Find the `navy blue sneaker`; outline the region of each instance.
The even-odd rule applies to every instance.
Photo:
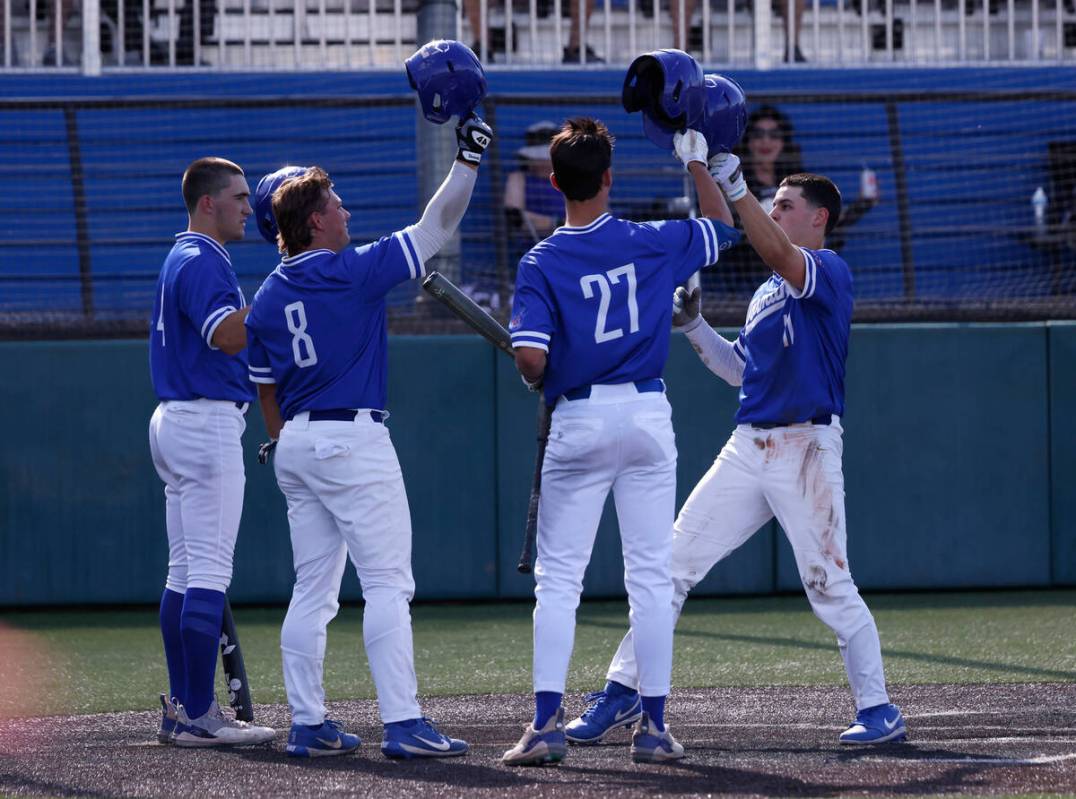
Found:
[[[287,754],[294,757],[318,757],[338,755],[354,752],[361,744],[360,738],[356,735],[344,732],[341,725],[334,720],[326,719],[320,727],[313,727],[306,725],[292,724],[286,748]]]
[[[384,735],[380,750],[386,757],[408,759],[419,757],[447,757],[463,755],[468,752],[469,746],[465,741],[448,737],[439,732],[429,718],[423,718],[415,720],[385,724]]]
[[[534,729],[533,723],[528,723],[519,742],[502,756],[502,763],[509,766],[535,766],[550,763],[555,764],[560,762],[565,756],[567,749],[564,727],[564,708],[558,708],[556,714],[550,718],[541,730]]]
[[[581,716],[568,724],[565,731],[567,740],[571,744],[587,745],[598,744],[607,733],[619,727],[631,727],[642,715],[640,695],[636,692],[626,690],[622,692],[612,692],[605,690],[589,693],[585,697],[588,706]]]
[[[157,737],[159,743],[164,744],[173,744],[176,731],[177,719],[177,713],[176,708],[172,701],[162,692],[159,696],[162,707],[162,718]]]
[[[839,737],[840,744],[865,745],[907,741],[907,732],[904,718],[899,708],[893,704],[883,704],[858,711],[856,719]]]
[[[685,751],[682,745],[674,739],[667,725],[664,731],[658,732],[651,722],[648,714],[642,713],[640,718],[634,729],[630,752],[633,761],[639,763],[659,763],[681,759],[685,757]]]

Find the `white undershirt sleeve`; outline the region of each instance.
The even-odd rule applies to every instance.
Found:
[[[706,323],[700,315],[693,324],[682,329],[702,361],[712,372],[732,386],[741,386],[745,364],[734,351],[733,343],[725,339]]]
[[[442,184],[427,205],[421,219],[417,223],[406,228],[404,233],[410,237],[420,259],[423,263],[436,254],[448,241],[455,232],[469,204],[476,181],[477,171],[456,161]]]

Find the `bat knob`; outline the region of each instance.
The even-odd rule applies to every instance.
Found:
[[[517,569],[518,573],[523,574],[532,574],[532,567],[530,563],[521,562],[517,565]]]

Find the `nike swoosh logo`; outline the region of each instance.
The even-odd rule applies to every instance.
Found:
[[[316,741],[331,749],[340,749],[342,746],[342,740],[338,738],[332,741],[328,741],[320,738],[315,738]]]
[[[889,731],[892,731],[898,723],[900,717],[898,716],[891,721],[888,719],[883,719],[885,725]]]
[[[419,741],[438,751],[446,751],[450,749],[450,744],[447,740],[433,741],[426,739],[416,735],[415,738]]]
[[[617,712],[614,717],[614,722],[618,722],[627,716],[631,715],[636,712],[634,707],[622,712]]]

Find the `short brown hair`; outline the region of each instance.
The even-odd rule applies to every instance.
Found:
[[[332,185],[328,175],[322,168],[313,165],[301,176],[285,180],[272,195],[272,210],[277,223],[279,252],[294,256],[306,249],[312,243],[312,233],[309,222],[312,213],[323,211],[327,204]]]
[[[193,215],[201,196],[214,195],[226,188],[234,175],[244,176],[243,170],[235,163],[226,159],[217,157],[205,157],[197,160],[190,164],[185,171],[182,180],[182,195],[189,214]]]
[[[615,140],[605,125],[599,120],[586,117],[568,119],[552,140],[550,152],[554,175],[558,186],[567,199],[575,201],[586,201],[597,195],[601,187],[602,176],[610,167]]]
[[[799,187],[803,197],[808,203],[816,208],[823,207],[829,212],[825,230],[826,235],[830,234],[838,222],[842,211],[842,199],[839,191],[834,183],[829,179],[821,175],[810,173],[797,173],[784,178],[779,186]]]

